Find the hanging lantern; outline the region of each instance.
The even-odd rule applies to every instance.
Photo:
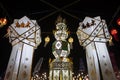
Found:
[[[117,23],[120,27],[120,16],[117,20]]]
[[[111,32],[112,35],[116,35],[117,34],[117,30],[116,29],[112,29]]]
[[[45,36],[45,42],[44,47],[46,47],[46,46],[50,41],[50,39],[48,35],[46,38]]]
[[[2,27],[7,24],[7,19],[5,18],[0,18],[0,27]]]
[[[74,41],[72,37],[71,36],[68,40],[70,44],[70,48],[73,49],[73,44],[72,46],[73,41]]]
[[[112,28],[111,33],[116,41],[119,41],[117,34],[119,32],[115,29],[113,29]]]

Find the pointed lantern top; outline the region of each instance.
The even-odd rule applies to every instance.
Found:
[[[60,16],[58,16],[56,22],[56,29],[60,30],[64,30],[62,29],[66,30],[67,26],[66,24],[66,20],[64,19]]]

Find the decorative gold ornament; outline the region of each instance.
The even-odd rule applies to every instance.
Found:
[[[49,36],[48,35],[45,39],[45,42],[49,42],[50,40]]]
[[[110,46],[113,46],[114,45],[112,41],[112,36],[110,36],[109,43]]]
[[[68,40],[70,44],[70,48],[72,49],[73,48],[73,44],[72,46],[74,40],[73,39],[71,36]]]
[[[25,27],[29,27],[30,26],[30,22],[29,21],[25,24],[23,21],[20,25],[17,21],[16,23],[16,27],[20,27],[19,28],[21,27],[24,28]]]
[[[50,37],[48,36],[46,37],[45,38],[45,42],[44,47],[46,47],[46,46],[50,41]]]
[[[73,43],[73,41],[74,41],[72,37],[71,37],[67,40],[71,43]]]

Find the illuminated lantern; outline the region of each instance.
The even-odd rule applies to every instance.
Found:
[[[112,35],[116,35],[117,34],[117,30],[116,29],[112,29],[111,32]]]
[[[11,43],[12,48],[11,53],[8,64],[6,70],[5,76],[3,80],[30,80],[31,78],[32,62],[33,60],[34,50],[37,49],[37,48],[41,42],[41,30],[39,25],[38,25],[36,20],[32,20],[30,19],[26,16],[25,16],[20,19],[14,19],[14,22],[7,28],[9,28],[8,31],[9,42]],[[28,28],[26,25],[24,27],[20,27],[16,25],[16,21],[17,22],[20,24],[24,23],[25,25],[29,20],[30,24]]]
[[[120,16],[117,20],[117,24],[120,25]]]
[[[117,34],[119,32],[115,29],[113,29],[112,28],[111,33],[116,41],[119,41]]]
[[[7,24],[7,19],[5,18],[0,18],[0,27],[2,27]]]
[[[79,26],[76,33],[77,33],[78,39],[81,46],[83,46],[84,49],[85,47],[86,55],[87,66],[88,70],[89,80],[101,80],[101,76],[103,80],[117,80],[115,76],[113,68],[111,62],[109,55],[109,54],[106,43],[108,42],[106,41],[109,41],[111,37],[110,36],[109,32],[107,28],[108,27],[105,20],[100,18],[100,16],[99,16],[92,18],[87,16],[87,18],[86,16],[84,20],[82,20],[84,21],[79,23]],[[86,80],[85,78],[84,80]]]
[[[55,59],[54,58],[51,62],[50,60],[49,66],[50,64],[49,71],[49,80],[73,80],[73,74],[72,76],[73,72],[72,73],[73,69],[72,71],[73,67],[73,63],[71,59],[69,58],[68,57],[70,53],[70,45],[68,41],[66,39],[68,38],[67,25],[64,23],[65,21],[66,20],[61,18],[63,17],[58,17],[56,23],[57,21],[56,25],[56,29],[54,33],[54,36],[56,40],[53,42],[52,47],[52,54],[54,55]],[[70,40],[71,44],[73,41],[72,37]]]

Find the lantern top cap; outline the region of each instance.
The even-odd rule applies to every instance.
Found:
[[[66,24],[66,20],[64,19],[60,16],[58,16],[56,22],[56,29],[59,30],[66,30],[67,26]]]

